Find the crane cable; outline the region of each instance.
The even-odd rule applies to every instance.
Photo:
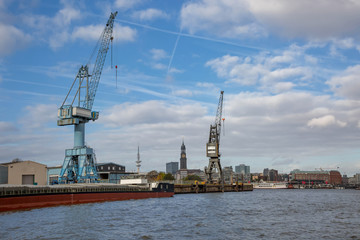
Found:
[[[225,117],[222,118],[223,124],[223,136],[225,136],[225,124],[224,120],[225,122]],[[223,115],[225,115],[225,104],[223,104]]]

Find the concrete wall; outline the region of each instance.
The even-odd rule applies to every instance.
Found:
[[[22,183],[22,176],[25,175],[34,175],[34,182],[38,184],[39,185],[46,185],[47,181],[47,172],[46,165],[45,165],[31,161],[25,161],[21,162],[17,162],[9,164],[8,165],[8,184],[12,184],[21,185]]]

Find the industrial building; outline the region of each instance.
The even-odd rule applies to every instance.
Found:
[[[49,185],[53,184],[57,184],[59,180],[60,174],[62,167],[63,166],[57,166],[53,167],[47,167],[47,184]]]
[[[47,185],[47,166],[36,162],[30,161],[23,161],[16,159],[11,162],[7,163],[0,164],[0,184],[28,185]]]
[[[296,169],[290,172],[290,178],[291,180],[308,184],[309,182],[313,184],[321,184],[326,183],[324,184],[338,185],[342,184],[342,177],[339,171],[334,170],[330,171],[301,171],[298,169]]]
[[[116,183],[120,183],[120,180],[122,176],[128,175],[125,171],[125,166],[117,164],[111,162],[109,163],[100,163],[96,165],[96,168],[99,179],[102,182]]]

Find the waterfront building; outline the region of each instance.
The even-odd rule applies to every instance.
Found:
[[[338,185],[342,184],[342,177],[339,171],[335,170],[329,171],[301,171],[298,169],[296,169],[290,172],[290,180],[295,181],[308,184],[308,183],[315,184],[319,184],[323,183],[327,184]]]
[[[187,161],[186,152],[186,148],[184,144],[184,140],[183,139],[181,147],[180,162],[180,169],[187,169]]]
[[[205,173],[199,169],[181,169],[176,172],[176,180],[178,181],[182,180],[188,176],[190,175],[194,175],[199,176],[202,180],[203,182],[205,179]]]
[[[349,183],[349,176],[348,178],[346,174],[345,173],[342,177],[342,184],[344,185],[348,185]]]
[[[268,181],[269,173],[269,169],[267,168],[266,167],[263,171],[263,179],[264,181]]]
[[[244,164],[239,164],[241,165],[235,166],[235,173],[243,174],[245,175],[250,174],[250,166],[248,166]]]
[[[11,162],[0,164],[0,184],[28,185],[47,185],[47,166],[33,161],[24,161],[16,159]]]
[[[270,169],[272,170],[269,170],[268,175],[268,181],[279,181],[278,172],[278,171],[274,169]]]
[[[109,163],[98,163],[96,166],[97,171],[99,180],[102,182],[115,183],[117,184],[121,182],[120,181],[121,177],[128,175],[125,171],[125,166],[117,164],[111,162]]]
[[[166,163],[166,173],[171,173],[173,175],[177,174],[176,173],[179,169],[179,163],[177,162],[170,162]]]
[[[63,166],[56,166],[54,167],[47,167],[47,183],[48,185],[57,184],[59,180],[60,174],[62,167]]]
[[[360,173],[355,174],[353,177],[348,178],[348,183],[351,185],[360,185]]]

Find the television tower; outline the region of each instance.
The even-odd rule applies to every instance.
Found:
[[[139,146],[138,146],[137,161],[136,162],[137,172],[139,175],[140,171],[141,163],[139,150]]]

